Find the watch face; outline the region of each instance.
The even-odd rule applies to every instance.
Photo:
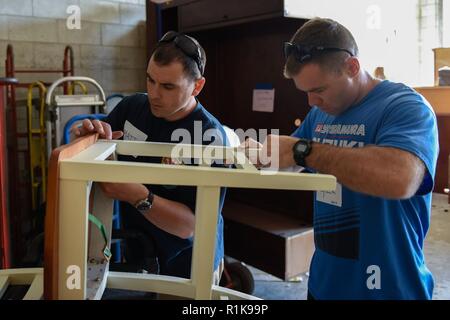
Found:
[[[307,145],[303,143],[299,143],[298,145],[297,143],[296,149],[297,151],[302,153],[306,151],[307,147]]]
[[[151,207],[151,203],[147,200],[139,204],[136,208],[137,210],[141,211],[145,211],[150,209]]]

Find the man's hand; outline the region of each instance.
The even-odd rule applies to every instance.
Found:
[[[246,155],[249,160],[259,168],[265,167],[269,167],[276,170],[282,168],[290,167],[296,164],[294,159],[292,150],[294,145],[299,139],[288,136],[269,135],[263,144],[260,143],[250,138],[246,139],[246,141],[239,146],[240,149],[244,149]]]
[[[257,167],[262,167],[262,165],[259,160],[259,153],[261,152],[263,145],[257,141],[254,140],[250,138],[247,138],[238,148],[239,151],[243,151],[248,159],[253,164]]]
[[[111,127],[108,123],[102,121],[85,119],[83,121],[81,126],[74,124],[71,129],[71,131],[76,137],[80,137],[92,133],[98,133],[101,138],[110,140],[113,139],[118,139],[123,136],[123,131],[116,131],[112,132]]]
[[[268,135],[264,143],[263,144],[260,156],[262,162],[274,169],[278,169],[290,167],[296,165],[293,155],[293,147],[299,139],[294,137],[288,136]]]

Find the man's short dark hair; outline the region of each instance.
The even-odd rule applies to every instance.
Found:
[[[159,65],[164,66],[168,65],[176,61],[180,62],[182,64],[185,74],[192,80],[199,80],[202,76],[202,70],[200,70],[195,60],[184,53],[181,49],[176,46],[174,42],[168,42],[166,43],[159,43],[156,48],[152,54],[152,57],[155,63]],[[200,50],[203,69],[205,68],[206,64],[206,55],[204,50],[197,40],[191,37],[190,37],[196,44]]]
[[[325,70],[340,73],[344,62],[349,56],[348,50],[354,56],[358,56],[359,52],[358,47],[354,38],[350,31],[342,25],[332,19],[315,18],[306,23],[295,33],[290,42],[293,44],[299,44],[306,47],[341,48],[347,51],[324,51],[316,54],[306,61],[302,62],[298,61],[294,55],[290,55],[287,59],[284,68],[284,77],[291,78],[299,73],[304,65],[308,63],[315,63]]]

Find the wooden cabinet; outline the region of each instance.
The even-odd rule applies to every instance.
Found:
[[[308,271],[312,255],[314,251],[314,245],[312,223],[312,193],[307,192],[293,191],[236,189],[229,189],[223,212],[225,223],[224,237],[226,254],[245,262],[280,278],[287,280],[301,273]]]
[[[435,48],[437,49],[433,49],[434,55],[434,74],[435,86],[439,86],[439,69],[442,67],[446,67],[444,66],[450,67],[450,48]]]
[[[440,87],[437,86],[433,87],[418,87],[414,89],[424,96],[431,105],[435,111],[436,115],[450,115],[450,87],[446,87],[444,86]]]
[[[188,5],[180,6],[179,11],[179,30],[184,32],[215,28],[230,25],[251,21],[265,19],[270,17],[281,16],[283,11],[283,0],[266,0],[262,1],[258,0],[229,0],[225,1],[221,0],[203,0],[192,3]]]
[[[436,172],[434,192],[440,193],[444,193],[444,188],[448,188],[450,184],[449,166],[450,144],[450,87],[419,87],[414,89],[424,96],[431,105],[436,113],[439,135],[439,153]],[[450,202],[450,194],[449,196],[449,204]]]

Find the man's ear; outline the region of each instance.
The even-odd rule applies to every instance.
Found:
[[[359,59],[356,57],[351,57],[347,59],[346,64],[347,67],[346,70],[349,76],[353,78],[354,77],[358,74],[360,70],[360,66]]]
[[[195,85],[194,89],[191,95],[195,97],[199,95],[205,84],[206,80],[204,77],[201,78],[195,81]]]

